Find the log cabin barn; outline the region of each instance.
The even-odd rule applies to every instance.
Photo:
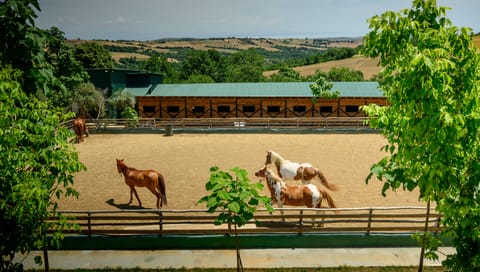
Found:
[[[140,96],[136,91],[139,117],[168,119],[173,118],[258,118],[266,117],[271,118],[316,117],[365,117],[364,113],[360,110],[360,106],[369,104],[386,105],[386,99],[378,88],[378,82],[335,82],[332,90],[340,90],[340,97],[332,99],[318,99],[314,104],[309,82],[263,82],[261,83],[224,83],[192,84],[159,84],[150,92]]]
[[[365,117],[364,113],[360,109],[361,105],[376,104],[382,106],[387,105],[387,101],[379,87],[377,82],[334,82],[332,90],[341,92],[338,98],[328,99],[318,99],[314,104],[309,82],[271,82],[249,83],[207,83],[185,84],[162,84],[161,75],[137,71],[113,69],[98,69],[89,71],[91,80],[97,88],[108,89],[110,94],[120,90],[124,89],[136,98],[138,114],[140,118],[174,119],[181,118],[284,118],[307,117]]]

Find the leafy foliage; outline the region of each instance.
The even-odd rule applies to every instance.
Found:
[[[131,94],[124,90],[116,91],[112,96],[107,99],[107,107],[108,115],[116,118],[116,117],[120,116],[121,118],[136,119],[138,118],[136,111],[134,110],[135,106],[135,97],[131,95]]]
[[[114,68],[114,61],[109,51],[104,47],[98,43],[94,42],[85,42],[75,47],[75,55],[76,59],[80,61],[85,69],[106,68]]]
[[[65,92],[65,87],[60,80],[53,76],[53,71],[50,63],[45,59],[43,46],[45,37],[42,30],[35,27],[34,20],[36,17],[35,10],[41,10],[37,0],[30,0],[20,1],[10,0],[0,2],[0,28],[2,35],[0,35],[0,62],[3,67],[9,66],[23,72],[19,81],[21,84],[21,89],[28,94],[35,94],[40,98],[45,99]]]
[[[480,151],[479,146],[480,106],[478,98],[480,94],[479,71],[480,58],[472,42],[472,33],[470,29],[454,27],[445,16],[446,8],[437,6],[434,0],[414,0],[411,8],[398,13],[389,12],[373,17],[369,20],[372,31],[366,36],[364,54],[371,57],[380,57],[384,71],[381,87],[392,106],[385,108],[370,106],[364,108],[368,115],[377,117],[371,121],[373,127],[382,128],[388,143],[383,149],[390,154],[372,166],[367,182],[374,176],[384,182],[383,194],[389,190],[396,190],[401,187],[407,190],[419,189],[421,199],[425,201],[435,201],[437,210],[443,214],[442,224],[446,234],[452,237],[456,250],[456,254],[449,256],[444,264],[454,271],[478,271],[480,267],[480,231],[478,223],[480,219]],[[429,245],[436,245],[430,241]]]
[[[222,171],[218,167],[214,166],[210,168],[210,177],[205,186],[206,190],[211,192],[211,194],[200,199],[196,204],[205,203],[210,214],[220,210],[220,215],[216,218],[214,224],[219,225],[225,223],[234,224],[238,226],[242,226],[252,219],[258,205],[263,204],[271,213],[273,210],[268,197],[260,196],[259,192],[263,189],[263,183],[250,183],[247,172],[243,169],[236,167],[229,170],[236,176],[234,178],[230,173]]]
[[[41,102],[32,95],[28,96],[21,90],[21,84],[17,81],[22,78],[21,72],[8,68],[3,68],[0,74],[0,137],[0,219],[0,269],[4,271],[21,269],[20,265],[11,263],[16,252],[28,252],[33,249],[40,249],[47,246],[46,230],[55,230],[52,241],[55,245],[62,237],[62,229],[68,226],[65,220],[57,221],[47,221],[49,216],[58,215],[56,199],[78,195],[73,186],[73,173],[85,170],[85,166],[79,162],[78,154],[75,149],[68,141],[73,135],[68,129],[58,124],[72,117],[70,114],[52,111],[45,102]]]
[[[317,98],[337,98],[340,94],[339,90],[334,91],[330,90],[333,88],[333,83],[328,81],[323,77],[319,77],[314,83],[310,84],[310,88],[314,96],[313,100],[314,104],[316,102]]]
[[[105,103],[103,94],[96,90],[94,85],[91,83],[81,83],[74,88],[73,102],[77,104],[81,116],[86,115],[90,116],[92,118],[99,118],[103,116],[104,112],[104,105]]]
[[[75,57],[74,48],[66,43],[66,39],[63,32],[56,27],[53,27],[48,30],[44,31],[45,38],[45,60],[52,65],[53,76],[59,79],[65,87],[64,92],[58,91],[48,97],[52,103],[58,106],[66,107],[70,105],[74,88],[83,83],[89,81],[89,75],[84,69],[82,65]]]

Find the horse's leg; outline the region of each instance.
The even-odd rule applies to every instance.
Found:
[[[129,205],[132,203],[133,199],[133,189],[134,188],[130,187],[130,198],[128,204]]]
[[[156,188],[157,186],[152,183],[147,186],[148,190],[149,190],[157,197],[157,201],[156,203],[157,209],[160,208],[160,193],[156,191],[155,187]]]
[[[137,200],[139,204],[139,207],[142,207],[142,204],[140,200],[137,192],[134,186],[131,186],[131,192],[130,201],[129,205],[131,203],[133,199],[132,198],[132,192],[134,193]]]
[[[320,227],[324,227],[324,220],[325,220],[324,216],[322,216],[321,221],[318,225]],[[325,211],[324,210],[320,211],[317,210],[316,213],[318,218],[319,213],[320,214],[325,215]],[[312,227],[314,227],[314,223],[312,220]]]
[[[280,202],[275,203],[277,204],[278,208],[282,209],[283,208],[283,204],[284,203]],[[280,210],[280,212],[282,216],[282,222],[285,222],[284,211],[282,210]]]

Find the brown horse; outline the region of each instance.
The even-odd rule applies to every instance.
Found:
[[[329,183],[323,173],[317,168],[313,166],[309,163],[302,163],[292,162],[285,159],[277,153],[273,151],[268,151],[266,157],[265,165],[274,164],[277,170],[278,176],[287,180],[301,180],[303,184],[309,183],[314,177],[318,177],[323,185],[328,189],[333,190],[331,191],[337,190],[335,186]]]
[[[84,141],[83,137],[85,134],[87,138],[89,136],[89,132],[84,120],[82,118],[78,117],[74,120],[73,125],[74,130],[76,137],[76,142],[79,143]]]
[[[128,204],[131,204],[133,200],[133,193],[135,195],[140,207],[143,207],[136,190],[134,186],[141,187],[145,187],[153,193],[157,198],[157,202],[156,204],[157,208],[161,208],[163,203],[167,206],[166,187],[164,178],[162,174],[154,170],[138,170],[134,168],[128,166],[124,163],[124,159],[116,159],[117,167],[118,172],[123,175],[125,179],[125,183],[130,187],[130,199]]]
[[[280,208],[284,206],[282,204],[294,206],[305,206],[311,208],[321,208],[322,200],[326,200],[330,208],[336,208],[336,205],[332,197],[324,190],[319,189],[318,187],[312,184],[302,185],[289,185],[281,178],[267,165],[255,173],[255,177],[266,178],[267,186],[271,194],[271,197],[273,204],[277,204]]]

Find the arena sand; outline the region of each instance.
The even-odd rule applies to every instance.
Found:
[[[386,155],[379,149],[386,144],[386,140],[379,134],[176,134],[172,136],[165,136],[161,134],[92,134],[82,143],[76,145],[81,161],[89,170],[75,174],[75,188],[80,194],[79,198],[62,199],[59,203],[61,210],[115,210],[125,207],[129,199],[129,189],[124,182],[124,178],[117,172],[115,159],[125,159],[126,165],[140,169],[155,169],[165,176],[168,200],[167,209],[197,209],[205,207],[195,204],[199,199],[208,193],[205,189],[205,184],[209,178],[211,165],[226,171],[236,166],[247,170],[251,182],[258,182],[253,173],[264,165],[266,150],[274,150],[290,161],[308,162],[317,167],[322,171],[330,183],[335,184],[340,190],[331,193],[339,208],[359,207],[425,206],[418,200],[418,192],[408,192],[401,190],[397,192],[387,192],[387,198],[381,195],[382,183],[374,178],[366,185],[365,180],[372,165]],[[156,198],[145,188],[138,188],[138,192],[145,208],[155,208]],[[134,198],[132,209],[138,204]],[[266,187],[262,194],[269,195]],[[314,181],[318,186],[320,181]]]

